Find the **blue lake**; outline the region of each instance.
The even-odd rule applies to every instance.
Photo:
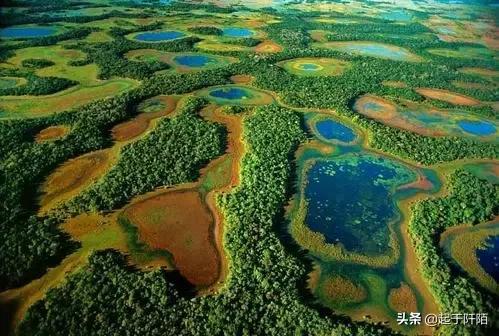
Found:
[[[239,28],[234,27],[230,28],[224,28],[223,31],[223,36],[235,38],[246,38],[250,37],[254,34],[253,33],[250,29],[244,28]]]
[[[496,131],[496,127],[491,123],[483,121],[462,120],[458,122],[458,126],[463,130],[468,133],[479,136],[488,136],[494,134]]]
[[[499,283],[499,236],[493,236],[485,240],[486,244],[486,247],[482,249],[477,249],[476,252],[477,257],[481,266],[489,275],[493,277],[495,281]]]
[[[340,243],[349,251],[371,254],[377,254],[386,252],[390,233],[388,223],[399,218],[399,213],[394,202],[394,189],[399,186],[415,179],[415,173],[403,166],[399,165],[388,159],[366,155],[362,155],[343,159],[327,160],[317,160],[308,171],[304,195],[308,203],[308,207],[305,221],[311,230],[322,233],[328,243]]]
[[[175,62],[180,65],[188,67],[192,67],[196,68],[199,67],[203,67],[209,64],[210,63],[216,62],[216,58],[210,57],[206,55],[180,55],[182,56],[177,56],[173,58],[174,62]]]
[[[158,31],[156,32],[146,32],[137,34],[135,37],[136,40],[146,42],[155,42],[166,41],[176,39],[184,36],[185,34],[181,32],[175,31]]]
[[[243,99],[248,97],[248,91],[242,88],[234,87],[230,87],[232,88],[221,88],[210,91],[209,95],[216,98],[219,98],[231,100],[236,100]]]
[[[7,28],[0,29],[0,38],[35,38],[44,37],[52,35],[56,33],[57,29],[53,27],[11,27]]]
[[[320,135],[324,138],[330,140],[338,140],[342,142],[347,142],[345,143],[351,142],[356,139],[356,135],[352,129],[340,123],[329,119],[325,119],[327,120],[322,120],[316,123],[315,126]]]

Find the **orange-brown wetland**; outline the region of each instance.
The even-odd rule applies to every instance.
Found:
[[[401,283],[400,287],[391,289],[389,294],[388,301],[390,308],[395,311],[400,312],[417,312],[417,304],[416,297],[414,293],[410,287],[405,283]]]
[[[177,102],[177,98],[170,96],[156,96],[158,97],[150,98],[158,101],[158,109],[151,111],[141,111],[141,107],[139,105],[139,115],[133,119],[115,126],[111,129],[112,136],[115,141],[128,141],[144,133],[148,128],[152,120],[160,117],[167,116],[175,110]]]
[[[231,81],[236,84],[246,84],[251,83],[254,79],[254,77],[250,75],[234,75],[230,77]]]
[[[40,213],[42,213],[53,207],[62,201],[67,200],[74,196],[94,182],[103,175],[117,156],[112,149],[106,149],[89,153],[70,160],[66,162],[54,171],[41,186]]]
[[[441,100],[455,105],[474,106],[479,105],[481,102],[471,97],[456,93],[445,90],[428,88],[420,88],[415,91],[427,98]]]
[[[174,265],[185,278],[204,293],[209,293],[222,284],[227,272],[227,261],[223,252],[223,216],[216,204],[216,197],[219,193],[228,191],[239,182],[239,160],[243,152],[243,148],[241,140],[241,117],[223,114],[222,109],[211,105],[201,111],[200,115],[210,121],[223,123],[227,128],[229,136],[226,154],[214,160],[206,167],[201,170],[201,178],[197,181],[168,189],[158,190],[148,195],[141,196],[130,204],[122,213],[127,220],[138,229],[139,241],[146,244],[156,250],[166,250],[172,255]]]
[[[277,53],[282,51],[283,49],[280,45],[270,40],[266,40],[261,43],[255,47],[255,51],[258,53]]]
[[[58,126],[50,126],[40,131],[35,137],[36,142],[42,142],[55,140],[60,138],[67,134],[69,131],[69,127],[61,125],[56,125]]]
[[[218,277],[219,265],[217,251],[213,243],[212,235],[213,219],[207,207],[203,203],[199,193],[192,190],[179,191],[166,193],[151,197],[126,208],[124,214],[131,223],[137,227],[140,241],[145,243],[153,249],[166,250],[172,254],[175,266],[190,283],[200,287],[205,287],[214,283]]]

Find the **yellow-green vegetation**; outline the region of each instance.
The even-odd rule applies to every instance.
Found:
[[[104,31],[99,31],[95,32],[92,32],[85,40],[85,41],[93,43],[99,43],[108,42],[112,41],[112,37]]]
[[[26,84],[27,80],[24,78],[18,77],[2,76],[4,77],[0,77],[0,89],[7,88],[9,88]]]
[[[299,59],[294,59],[283,61],[278,64],[290,73],[301,76],[337,76],[343,73],[347,69],[349,68],[350,63],[342,60],[330,58],[297,58]]]
[[[439,56],[454,58],[463,58],[478,59],[485,60],[494,58],[493,53],[489,49],[485,48],[464,47],[460,47],[457,49],[429,49],[428,52]]]
[[[56,64],[35,71],[35,74],[42,77],[50,77],[48,76],[61,77],[80,82],[81,85],[94,85],[100,82],[97,80],[98,68],[96,64],[92,64],[83,66],[71,66],[69,63],[73,61],[83,60],[85,58],[85,54],[79,50],[65,49],[61,46],[56,45],[52,46],[34,47],[21,49],[15,53],[17,54],[6,61],[7,64],[11,64],[17,67],[22,67],[23,60],[34,59],[40,59],[49,60]]]
[[[0,98],[0,109],[4,111],[0,113],[0,117],[31,117],[51,114],[69,109],[78,107],[95,100],[113,96],[120,93],[128,90],[136,86],[138,82],[128,79],[116,79],[105,81],[101,84],[85,87],[78,86],[52,95],[44,96],[9,96]]]
[[[210,40],[206,39],[206,40],[201,41],[196,44],[196,47],[202,50],[211,51],[219,51],[223,52],[236,51],[247,51],[251,48],[245,46],[227,43],[220,42],[215,40]]]
[[[476,250],[484,247],[485,241],[488,237],[492,236],[499,235],[499,224],[496,220],[495,222],[480,224],[475,226],[463,225],[450,228],[441,235],[440,241],[440,245],[449,253],[451,258],[464,270],[480,283],[484,287],[494,293],[499,293],[499,285],[480,265],[476,254]]]

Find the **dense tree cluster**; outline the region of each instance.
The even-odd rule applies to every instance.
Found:
[[[79,83],[68,79],[56,77],[40,77],[35,75],[31,73],[21,73],[20,77],[24,77],[27,81],[26,84],[21,85],[7,88],[0,88],[0,95],[46,95],[55,93],[73,86]],[[13,72],[9,71],[5,72],[0,70],[0,73],[7,73],[11,74],[15,76],[19,75],[19,72]]]
[[[75,61],[72,65],[97,64],[100,78],[125,77],[143,80],[138,88],[112,98],[100,100],[72,110],[37,119],[0,120],[0,289],[23,285],[45,272],[46,268],[57,263],[77,246],[58,229],[63,218],[89,210],[112,210],[138,195],[162,185],[171,185],[195,179],[200,167],[223,151],[225,132],[221,126],[201,119],[196,112],[202,107],[198,99],[185,101],[178,116],[161,120],[155,129],[143,138],[124,147],[117,164],[99,181],[47,217],[36,217],[34,186],[41,182],[59,164],[85,153],[110,146],[109,130],[115,125],[134,116],[139,102],[159,94],[184,94],[209,86],[227,84],[231,75],[249,74],[255,77],[254,86],[276,92],[280,103],[292,107],[333,109],[369,132],[370,145],[385,152],[426,164],[449,161],[462,158],[498,158],[498,146],[460,138],[432,138],[389,127],[353,112],[352,105],[357,97],[369,93],[397,100],[424,101],[413,89],[427,86],[460,92],[485,101],[498,101],[498,91],[456,88],[452,81],[472,81],[484,84],[490,83],[488,79],[459,72],[460,67],[473,65],[497,70],[494,60],[469,60],[442,57],[420,50],[430,48],[477,47],[468,43],[446,43],[435,38],[415,39],[411,35],[428,33],[420,24],[399,25],[371,18],[368,25],[330,25],[313,21],[320,13],[281,13],[267,8],[267,12],[282,17],[265,28],[269,38],[285,47],[285,51],[274,55],[256,55],[250,52],[212,52],[241,58],[239,62],[218,69],[185,74],[155,73],[168,67],[163,63],[131,61],[123,55],[130,50],[148,48],[171,52],[195,51],[200,38],[188,37],[162,43],[145,43],[133,40],[127,34],[162,28],[159,22],[130,29],[114,28],[110,30],[112,42],[88,43],[81,40],[96,29],[74,28],[54,36],[0,45],[0,59],[4,60],[19,48],[49,45],[70,39],[76,41],[69,48],[81,50],[87,54],[87,59]],[[62,333],[75,335],[120,334],[132,331],[149,335],[260,335],[334,334],[355,335],[381,335],[391,333],[386,328],[360,323],[353,323],[338,316],[324,317],[299,291],[307,267],[288,250],[275,228],[282,223],[282,211],[291,190],[292,153],[305,137],[299,116],[286,108],[270,105],[244,116],[244,139],[246,151],[241,164],[241,183],[235,190],[217,199],[225,218],[225,248],[230,260],[230,277],[219,295],[193,298],[182,297],[163,271],[141,272],[126,267],[123,256],[115,252],[105,251],[94,254],[88,264],[31,308],[19,330],[20,335],[53,335]],[[426,276],[443,310],[451,312],[488,312],[495,318],[490,297],[463,276],[454,274],[435,244],[437,235],[447,227],[464,222],[478,223],[497,213],[497,188],[464,172],[458,172],[450,177],[450,196],[422,202],[415,206],[410,231]],[[430,62],[401,62],[349,55],[336,51],[312,48],[309,31],[315,29],[330,30],[330,40],[363,39],[396,44],[417,53]],[[351,66],[339,76],[309,78],[292,75],[275,64],[280,61],[299,57],[333,57],[351,62]],[[30,71],[2,70],[1,76],[25,77],[29,82],[16,88],[0,90],[0,94],[46,94],[62,90],[77,83],[58,78],[36,76]],[[230,13],[236,8],[174,2],[167,7],[180,17],[198,17],[190,10],[201,9],[209,12]],[[71,132],[62,139],[43,143],[33,142],[34,135],[46,126],[68,124]],[[82,16],[64,21],[84,22],[113,17],[147,17],[151,5],[141,15],[116,11],[96,17]],[[489,107],[458,108],[493,118],[495,112]],[[63,9],[75,2],[43,0],[46,8]],[[52,22],[48,15],[37,15],[33,8],[27,18],[34,23]],[[407,84],[407,88],[391,88],[380,84],[386,80],[398,80]],[[233,106],[223,108],[228,113],[242,113],[248,109]],[[252,47],[260,41],[252,38],[234,42]],[[429,100],[432,105],[453,109],[449,104]],[[21,22],[12,15],[4,24]],[[461,334],[466,331],[449,329],[448,334]],[[126,6],[143,6],[137,3],[126,2]],[[10,1],[20,6],[24,1]]]
[[[143,139],[125,146],[121,151],[119,161],[102,179],[102,180],[73,200],[67,205],[69,212],[78,213],[93,210],[109,210],[124,204],[134,196],[150,191],[159,186],[169,186],[195,180],[199,173],[199,169],[210,160],[224,152],[224,132],[220,125],[209,123],[196,116],[196,112],[202,107],[203,103],[198,99],[191,98],[183,102],[183,106],[174,118],[166,118],[160,121],[155,129]]]
[[[212,70],[204,73],[188,74],[157,75],[144,82],[141,88],[110,98],[93,102],[74,110],[61,113],[45,118],[25,120],[0,120],[0,143],[6,144],[0,148],[0,198],[2,202],[0,209],[0,236],[6,239],[0,240],[0,258],[3,266],[0,273],[0,289],[20,284],[39,276],[48,266],[57,262],[70,250],[71,245],[67,243],[68,238],[60,233],[57,228],[66,213],[53,214],[58,215],[59,221],[35,217],[33,204],[37,204],[37,195],[33,187],[58,165],[74,157],[109,145],[108,130],[117,123],[133,116],[136,112],[134,106],[146,98],[160,94],[179,94],[193,91],[207,86],[223,84],[228,82],[226,73],[222,70]],[[32,140],[35,134],[44,127],[59,124],[71,125],[71,131],[64,139],[43,143],[36,143]],[[180,129],[186,125],[195,127],[202,122],[188,112],[182,119],[163,127],[169,130]],[[32,238],[34,234],[45,239],[47,244],[34,244]],[[217,126],[206,126],[199,128],[194,128],[187,133],[192,135],[192,131],[219,129]],[[23,226],[32,228],[29,235],[22,231]],[[18,267],[18,260],[25,260],[22,267]],[[149,185],[148,177],[140,181]],[[203,153],[205,149],[199,148],[198,154]],[[214,141],[210,146],[214,146],[219,143]]]
[[[161,272],[139,273],[125,269],[121,256],[111,252],[103,252],[95,254],[88,265],[71,277],[66,284],[49,292],[47,296],[30,309],[19,329],[20,335],[56,334],[62,329],[74,335],[85,335],[103,332],[111,334],[123,331],[125,326],[149,335],[280,335],[295,335],[300,334],[315,335],[332,334],[355,335],[389,335],[390,331],[380,327],[362,323],[351,324],[334,322],[331,318],[323,317],[314,309],[304,304],[295,285],[304,274],[304,266],[287,251],[273,228],[280,220],[280,210],[286,201],[291,169],[289,159],[299,142],[304,139],[300,118],[296,114],[275,106],[262,107],[244,122],[244,137],[249,149],[244,156],[240,187],[218,200],[226,218],[226,247],[231,263],[231,275],[225,288],[218,295],[192,298],[180,298]]]
[[[409,227],[409,232],[419,260],[422,266],[422,273],[430,284],[430,289],[437,299],[443,312],[464,314],[479,312],[488,313],[490,322],[489,329],[499,329],[497,311],[494,307],[494,299],[484,291],[477,287],[474,283],[451,268],[446,259],[442,256],[437,244],[439,234],[449,227],[463,223],[476,224],[490,220],[499,214],[499,186],[480,180],[469,172],[458,170],[449,176],[448,182],[450,186],[449,195],[442,198],[426,200],[417,203],[412,210],[413,215]],[[469,334],[464,330],[469,327],[458,326],[443,326],[443,335],[460,335]],[[485,327],[485,330],[474,330],[476,334],[489,331]]]
[[[45,59],[32,58],[30,59],[24,59],[21,63],[22,66],[26,68],[39,69],[51,66],[55,64],[53,61]]]
[[[188,30],[193,33],[197,34],[208,35],[217,35],[219,36],[223,34],[223,30],[217,27],[211,26],[193,26],[195,27],[190,27]]]

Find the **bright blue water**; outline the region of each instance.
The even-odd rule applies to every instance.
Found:
[[[179,38],[184,36],[185,35],[181,32],[175,31],[160,31],[156,32],[146,32],[137,34],[135,37],[136,40],[147,42],[151,42],[166,41]]]
[[[326,139],[331,140],[338,140],[346,143],[351,142],[355,140],[356,136],[353,130],[346,126],[338,122],[328,119],[322,120],[316,123],[316,128],[320,135]]]
[[[203,67],[209,64],[209,63],[216,62],[216,59],[208,56],[206,55],[183,55],[179,56],[175,56],[173,60],[180,65],[188,67]]]
[[[499,283],[499,235],[490,237],[485,241],[487,245],[484,249],[477,249],[476,254],[480,265],[489,275],[493,277],[495,281]]]
[[[305,197],[308,202],[308,210],[306,216],[306,223],[313,231],[323,233],[327,243],[342,243],[347,250],[358,252],[376,254],[385,252],[389,241],[389,234],[388,223],[397,218],[399,214],[393,200],[392,188],[396,187],[402,181],[407,181],[414,178],[411,172],[400,166],[398,170],[393,162],[387,159],[368,156],[361,156],[353,159],[323,160],[317,161],[308,171]]]
[[[462,120],[458,122],[458,126],[463,130],[468,133],[479,136],[486,136],[494,134],[496,131],[496,127],[492,124],[488,122],[482,121],[481,121]]]
[[[237,38],[245,38],[250,37],[254,34],[253,33],[250,29],[244,28],[238,28],[232,27],[234,28],[224,28],[223,31],[223,36]]]
[[[234,87],[232,88],[221,88],[210,91],[209,95],[216,98],[219,98],[231,100],[237,100],[242,99],[249,96],[247,90],[240,88]]]
[[[304,63],[300,65],[300,69],[302,70],[309,71],[314,71],[320,69],[320,66],[317,65],[312,63]]]
[[[49,36],[55,34],[57,30],[53,27],[11,27],[0,29],[0,38],[33,38],[44,37]]]

